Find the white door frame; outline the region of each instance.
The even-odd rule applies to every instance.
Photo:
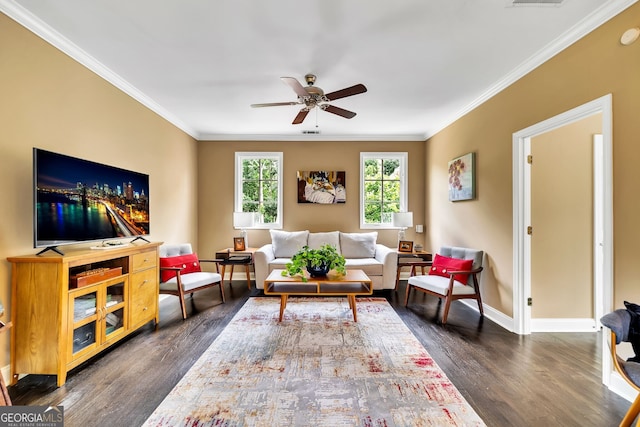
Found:
[[[599,218],[600,224],[594,225],[602,234],[600,242],[596,242],[594,237],[594,254],[597,249],[602,257],[602,265],[593,272],[600,277],[593,277],[597,288],[602,289],[601,295],[594,295],[595,316],[613,310],[613,204],[612,125],[612,96],[609,94],[602,97],[519,131],[513,134],[513,275],[513,320],[514,332],[521,334],[531,334],[531,310],[526,301],[531,292],[531,273],[530,269],[531,243],[527,230],[531,219],[530,186],[531,182],[530,168],[525,167],[530,150],[531,138],[598,113],[602,113],[602,145],[601,149],[602,161],[600,165],[602,169],[601,181],[595,185],[601,193],[602,205],[594,201],[594,208],[599,211],[594,213],[594,218]],[[603,357],[603,370],[605,363],[610,357]],[[606,344],[602,351],[608,354]],[[595,324],[599,327],[599,316]]]

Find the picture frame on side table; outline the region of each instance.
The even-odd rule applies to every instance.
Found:
[[[401,252],[412,252],[413,250],[413,241],[406,241],[400,240],[402,241],[399,241],[398,251]]]
[[[245,241],[244,237],[234,237],[234,251],[244,251],[246,250]]]

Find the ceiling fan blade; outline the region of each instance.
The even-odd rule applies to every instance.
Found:
[[[331,101],[334,100],[350,96],[355,95],[366,92],[367,88],[362,84],[358,84],[353,86],[340,90],[329,93],[325,95],[327,99]]]
[[[340,108],[335,106],[329,105],[323,105],[322,107],[325,111],[350,119],[356,116],[356,113],[351,111]]]
[[[298,80],[292,77],[281,77],[281,80],[286,84],[292,88],[297,95],[301,97],[306,97],[310,95],[300,83]]]
[[[297,105],[301,103],[297,102],[278,102],[276,103],[265,103],[251,104],[251,107],[256,108],[263,107],[280,106],[284,106]]]
[[[309,110],[305,108],[304,108],[300,110],[300,111],[293,121],[292,124],[301,124],[304,120],[309,112]]]

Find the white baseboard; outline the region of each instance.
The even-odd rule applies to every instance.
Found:
[[[594,318],[559,318],[555,319],[551,318],[547,318],[543,319],[531,319],[531,332],[596,332],[600,329],[595,323]]]
[[[634,401],[638,394],[638,392],[630,385],[627,382],[619,373],[615,371],[611,373],[609,386],[608,386],[610,390],[624,398],[630,402]]]
[[[511,332],[515,331],[514,326],[514,322],[512,317],[510,317],[496,309],[483,303],[483,309],[485,317],[507,330]],[[472,309],[479,313],[478,305],[475,300],[457,300],[466,305]]]

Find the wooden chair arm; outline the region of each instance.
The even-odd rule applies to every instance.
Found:
[[[160,267],[160,270],[163,271],[175,271],[180,272],[181,268],[179,267]]]
[[[478,267],[477,269],[469,270],[446,271],[448,272],[446,273],[450,275],[463,274],[476,274],[482,271],[483,269],[483,267]]]

